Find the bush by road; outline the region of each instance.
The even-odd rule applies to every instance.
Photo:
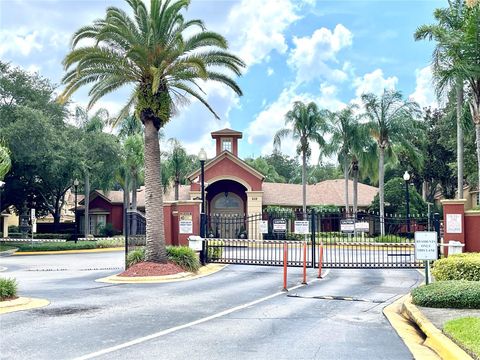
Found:
[[[413,304],[427,307],[442,308],[480,309],[480,281],[451,280],[449,281],[440,281],[432,283],[428,285],[423,285],[413,290],[412,294]]]

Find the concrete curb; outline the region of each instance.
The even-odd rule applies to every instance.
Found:
[[[387,319],[413,355],[415,359],[436,360],[441,358],[431,349],[424,344],[424,339],[423,335],[417,328],[413,326],[411,322],[402,316],[401,312],[403,304],[410,295],[406,295],[384,308],[383,312]]]
[[[49,300],[44,299],[30,298],[22,297],[16,298],[18,299],[7,301],[0,301],[0,314],[3,314],[12,312],[32,309],[46,306],[50,304]]]
[[[442,332],[442,331],[435,327],[411,301],[411,296],[408,296],[402,307],[402,313],[412,321],[415,322],[425,335],[426,337],[425,344],[432,349],[443,359],[468,360],[474,360],[467,353],[446,336]]]
[[[199,278],[213,274],[223,269],[228,265],[218,264],[208,264],[208,265],[201,267],[196,274],[188,272],[184,272],[176,274],[171,275],[159,276],[137,277],[123,277],[116,275],[106,277],[95,280],[97,282],[117,284],[140,284],[163,283],[182,281],[191,280]]]
[[[94,249],[72,250],[49,251],[21,252],[17,252],[11,255],[14,255],[12,256],[33,255],[54,255],[67,254],[90,253],[97,253],[108,252],[125,251],[124,247],[118,247],[114,248],[106,248]]]

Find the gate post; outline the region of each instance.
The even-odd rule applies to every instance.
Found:
[[[315,209],[312,208],[311,211],[311,238],[312,264],[312,268],[315,268],[316,256],[316,240],[315,242],[316,233],[315,224],[316,226],[315,219]]]
[[[434,213],[433,226],[434,224],[434,231],[436,231],[437,235],[437,242],[439,245],[440,250],[442,250],[441,243],[440,245],[441,240],[440,227],[440,214],[438,213]],[[440,259],[441,253],[441,251],[437,251],[437,255],[438,259]]]

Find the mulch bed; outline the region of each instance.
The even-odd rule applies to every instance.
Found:
[[[124,277],[132,277],[155,276],[160,276],[177,274],[186,271],[176,264],[171,262],[164,264],[157,263],[153,262],[141,262],[132,266],[122,273],[117,276]]]
[[[1,302],[5,301],[9,301],[13,300],[18,299],[18,296],[13,296],[15,297],[1,298],[0,299]]]

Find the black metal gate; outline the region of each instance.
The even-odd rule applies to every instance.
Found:
[[[283,265],[285,250],[289,266],[302,266],[305,260],[308,267],[318,267],[320,259],[324,268],[412,268],[423,267],[423,262],[415,260],[413,232],[439,228],[438,216],[435,221],[425,216],[412,216],[408,218],[396,216],[386,216],[382,218],[376,213],[358,213],[356,217],[348,217],[339,212],[316,212],[312,210],[306,214],[294,211],[274,212],[245,216],[210,215],[204,218],[207,262],[277,266]],[[308,226],[308,235],[299,234],[306,225]],[[382,226],[385,230],[382,237]]]

